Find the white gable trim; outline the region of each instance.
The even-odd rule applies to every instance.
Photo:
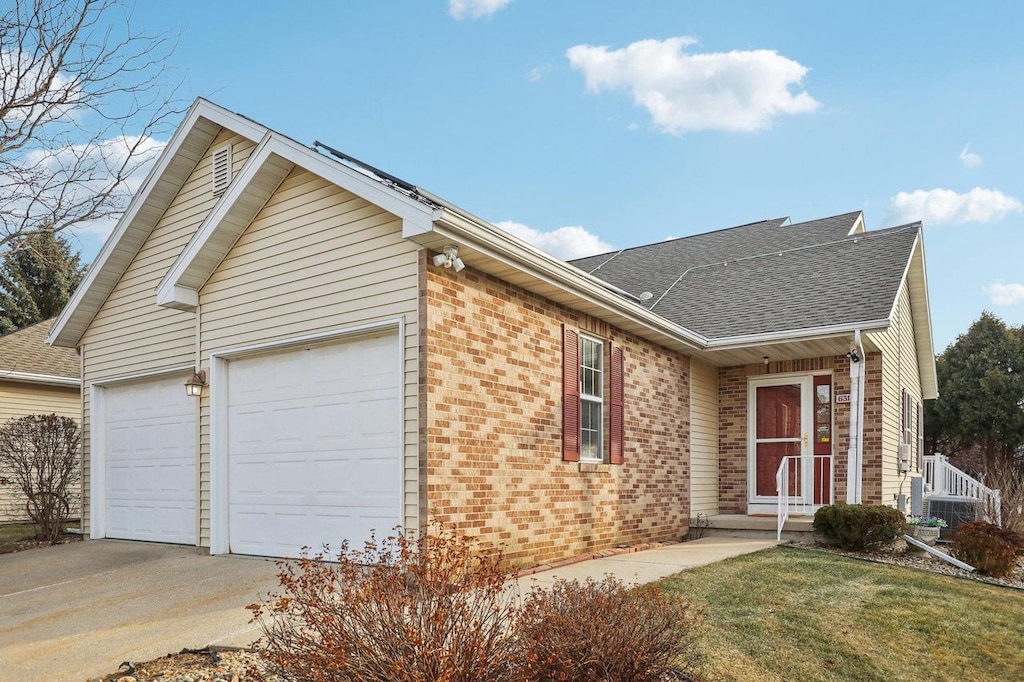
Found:
[[[248,119],[200,98],[193,103],[182,123],[176,131],[105,243],[84,279],[58,318],[46,340],[51,345],[66,347],[77,347],[85,330],[143,245],[162,214],[181,187],[163,183],[165,176],[185,144],[190,138],[202,140],[208,137],[207,146],[216,135],[215,129],[227,128],[250,139],[259,140],[266,132],[266,128]]]
[[[274,132],[268,132],[168,272],[157,289],[157,305],[190,311],[198,305],[198,291],[206,282],[237,240],[294,167],[301,167],[399,217],[403,224],[403,235],[429,232],[441,212],[431,204],[423,202],[397,191],[362,173]]]
[[[69,377],[12,371],[0,373],[0,380],[6,381],[27,383],[42,384],[58,386],[72,386],[77,387],[81,385],[80,379]]]

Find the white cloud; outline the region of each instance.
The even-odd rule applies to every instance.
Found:
[[[501,221],[494,224],[498,227],[558,258],[565,260],[571,260],[610,251],[614,248],[581,226],[564,226],[548,232],[540,231],[523,224],[512,221]]]
[[[711,130],[750,132],[769,127],[777,115],[813,112],[821,105],[806,92],[794,90],[808,72],[808,68],[771,50],[733,51],[722,53],[687,54],[685,49],[698,43],[695,38],[684,36],[661,41],[651,39],[635,42],[622,49],[612,50],[605,46],[577,45],[567,50],[566,55],[572,67],[584,74],[587,89],[596,94],[606,90],[626,89],[631,92],[634,103],[647,109],[657,127],[665,132],[677,135],[688,131]]]
[[[23,172],[10,180],[10,186],[0,182],[0,207],[9,212],[19,207],[31,217],[34,212],[39,214],[28,223],[44,223],[50,207],[81,202],[86,203],[90,196],[109,191],[116,178],[121,177],[121,182],[114,194],[107,214],[94,220],[77,224],[72,228],[73,232],[105,238],[113,228],[128,200],[139,190],[149,171],[167,143],[150,137],[122,136],[86,145],[75,145],[52,150],[38,149],[29,152],[15,162],[14,166]]]
[[[941,224],[987,223],[1000,220],[1009,214],[1024,212],[1024,203],[1013,197],[1004,194],[998,190],[977,187],[964,194],[946,189],[918,190],[911,192],[901,192],[890,199],[889,211],[898,222],[908,222],[920,220],[926,223]]]
[[[470,19],[476,19],[489,17],[512,2],[512,0],[449,0],[449,14],[457,20]]]
[[[981,156],[975,153],[969,151],[969,144],[967,144],[959,154],[959,158],[964,166],[970,168],[976,167],[982,164],[983,160]]]
[[[991,300],[994,305],[1007,306],[1013,305],[1024,302],[1024,284],[1018,283],[1013,283],[1007,284],[997,283],[985,288]]]

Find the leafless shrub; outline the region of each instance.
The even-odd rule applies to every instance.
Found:
[[[549,590],[535,590],[527,596],[517,630],[520,643],[524,650],[522,679],[566,682],[579,681],[653,682],[693,671],[698,663],[696,642],[703,613],[674,595],[667,594],[654,585],[628,589],[620,580],[609,576],[600,581],[588,579],[584,582],[560,580]]]
[[[1000,492],[1000,505],[999,514],[1002,528],[1017,533],[1024,533],[1024,462],[1000,460],[989,467],[984,478],[987,486]],[[989,518],[995,520],[995,508],[985,508],[980,510],[979,518]]]
[[[27,515],[39,528],[40,538],[53,542],[62,535],[73,504],[73,490],[80,480],[79,456],[80,432],[78,425],[73,419],[50,414],[46,415],[32,415],[8,421],[0,430],[0,471],[25,498]]]
[[[509,638],[516,611],[515,603],[506,590],[501,553],[482,551],[476,542],[435,525],[413,541],[400,534],[380,541],[375,539],[359,552],[343,547],[336,563],[326,563],[322,554],[280,564],[281,594],[272,595],[249,607],[264,633],[257,647],[286,678],[311,682],[346,680],[393,682],[487,682],[519,679],[513,673],[518,655]]]

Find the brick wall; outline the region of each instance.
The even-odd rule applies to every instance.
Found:
[[[422,490],[430,517],[502,546],[513,565],[529,565],[638,542],[680,540],[688,525],[689,358],[646,342],[579,313],[469,268],[460,273],[435,268],[421,261],[421,288],[424,298],[422,412]],[[561,461],[561,339],[563,322],[625,348],[625,464],[599,466]]]
[[[883,404],[882,353],[868,353],[865,362],[865,400],[864,411],[862,501],[866,504],[893,504],[892,500],[882,500],[883,482]]]
[[[832,371],[833,393],[850,393],[849,359],[844,356],[834,356],[788,361],[772,362],[767,366],[760,364],[719,368],[719,486],[720,514],[747,514],[748,414],[748,377],[792,373],[808,373],[828,370]],[[866,365],[869,373],[866,382],[865,422],[876,425],[865,430],[865,462],[878,478],[869,480],[865,475],[864,488],[864,500],[868,501],[869,482],[874,495],[880,494],[880,464],[871,464],[868,453],[877,451],[880,463],[881,443],[881,366],[878,354],[868,356]],[[847,458],[849,442],[850,404],[835,405],[833,400],[833,460],[835,468],[835,501],[842,502],[846,500]]]

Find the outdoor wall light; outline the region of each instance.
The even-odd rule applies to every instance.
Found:
[[[438,254],[433,257],[432,261],[435,266],[448,268],[452,268],[455,272],[459,272],[465,268],[465,264],[458,256],[458,250],[456,246],[450,245],[444,247],[443,252]]]
[[[846,354],[852,363],[858,363],[861,359],[859,354],[856,348],[852,349]]]
[[[186,394],[191,397],[201,397],[203,387],[207,385],[207,379],[205,370],[199,370],[192,375],[185,383]]]

